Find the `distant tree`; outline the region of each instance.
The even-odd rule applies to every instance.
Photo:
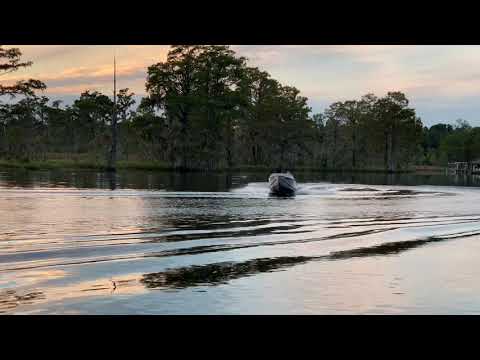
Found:
[[[109,143],[110,135],[108,129],[112,118],[113,102],[109,97],[97,91],[91,92],[87,90],[81,94],[80,98],[75,100],[71,108],[74,122],[73,126],[76,129],[72,143],[75,152],[80,151],[94,150],[95,154],[98,150],[107,151],[103,148]]]
[[[27,161],[33,158],[39,158],[45,153],[47,144],[48,115],[47,106],[48,99],[44,97],[28,96],[12,104],[1,105],[0,121],[3,127],[2,140],[2,151],[8,157]]]
[[[312,119],[315,129],[316,136],[316,140],[313,146],[314,152],[314,166],[321,167],[326,167],[327,156],[326,151],[325,142],[326,144],[325,123],[325,118],[324,114],[318,113],[312,115]]]
[[[228,167],[233,165],[232,151],[235,125],[235,120],[238,116],[241,93],[239,89],[245,61],[242,57],[237,57],[233,51],[226,46],[211,46],[173,46],[169,52],[166,61],[158,63],[149,67],[146,86],[149,102],[158,110],[162,112],[167,120],[173,136],[170,140],[174,145],[173,150],[176,156],[175,166],[181,170],[193,166],[205,168],[225,161]]]
[[[30,61],[21,61],[22,52],[17,48],[4,48],[0,45],[0,76],[17,71],[22,68],[30,67],[33,63]],[[26,95],[33,96],[36,89],[37,90],[44,90],[46,87],[44,83],[38,80],[32,79],[27,80],[21,80],[9,85],[0,84],[0,96],[9,95],[13,97],[16,95]]]
[[[136,95],[132,92],[129,93],[129,89],[127,88],[123,88],[125,89],[120,89],[117,95],[117,109],[119,117],[120,122],[124,122],[128,121],[128,117],[129,111],[135,103],[134,97]]]
[[[453,131],[448,134],[443,140],[439,148],[446,154],[448,161],[458,161],[469,162],[480,158],[480,128],[476,127],[471,127],[468,122],[461,120],[463,121],[458,121]]]
[[[438,149],[443,139],[449,134],[453,131],[452,125],[446,124],[436,124],[427,129],[427,133],[426,146],[431,149]]]
[[[233,167],[233,147],[235,124],[238,114],[241,92],[239,88],[245,67],[245,59],[237,56],[228,46],[203,46],[197,60],[198,68],[195,79],[197,84],[199,113],[197,118],[203,137],[201,147],[209,161],[203,166],[211,166],[225,161],[227,168]]]
[[[179,154],[180,162],[179,167],[183,169],[187,168],[187,163],[188,149],[190,137],[189,130],[193,114],[198,102],[196,77],[198,72],[198,56],[202,50],[202,46],[193,46],[183,45],[181,46],[173,46],[168,54],[166,62],[160,62],[149,67],[147,71],[147,75],[146,88],[150,103],[160,111],[164,112],[172,128],[178,126],[179,130],[178,138],[170,140],[175,143],[178,141],[179,145]]]
[[[378,126],[383,130],[384,146],[384,164],[387,171],[392,172],[397,171],[399,150],[402,146],[407,146],[411,143],[400,141],[409,134],[411,136],[412,144],[415,144],[414,148],[416,149],[416,136],[417,120],[414,109],[408,107],[409,101],[403,93],[399,92],[389,92],[385,97],[378,99],[375,105],[377,118],[376,118]]]
[[[165,116],[156,114],[153,105],[150,103],[148,98],[143,98],[140,104],[137,108],[136,112],[132,113],[129,121],[121,124],[127,128],[127,133],[129,138],[128,147],[136,149],[145,158],[151,160],[161,160],[173,163],[174,159],[168,158],[174,155],[174,152],[170,150],[171,143],[167,140],[172,137],[171,130],[168,125]]]
[[[342,135],[343,133],[342,129],[345,125],[346,120],[345,118],[345,114],[342,102],[335,102],[330,105],[325,111],[325,116],[326,122],[325,126],[326,134],[326,143],[328,155],[328,162],[327,166],[331,168],[336,168],[340,159],[342,145],[344,144]]]
[[[440,147],[442,143],[448,135],[452,133],[454,129],[452,125],[446,124],[437,124],[430,127],[431,128],[425,127],[423,129],[423,139],[422,144],[423,152],[424,156],[423,163],[427,165],[439,164],[443,161],[444,153]]]
[[[269,143],[267,139],[272,126],[274,126],[274,117],[276,116],[275,99],[280,95],[280,84],[266,72],[261,71],[257,68],[246,67],[239,87],[239,91],[241,95],[240,106],[241,115],[239,121],[239,135],[242,146],[245,151],[244,158],[248,164],[258,165],[267,161]]]
[[[468,121],[461,119],[457,119],[455,124],[454,127],[455,130],[462,130],[471,129],[471,126]]]
[[[275,149],[275,153],[279,154],[277,160],[280,167],[294,167],[294,163],[297,157],[294,155],[304,152],[311,153],[307,145],[308,140],[314,140],[314,124],[311,120],[308,115],[311,110],[307,104],[307,98],[300,95],[300,91],[294,87],[286,86],[280,86],[280,95],[276,99],[276,115],[271,129],[269,138]]]

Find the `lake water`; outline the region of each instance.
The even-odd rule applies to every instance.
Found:
[[[38,171],[0,170],[0,314],[15,314],[453,314],[480,313],[480,196],[479,179],[466,177],[366,174],[296,174],[300,189],[296,197],[283,199],[269,197],[265,174],[210,175],[131,171],[118,173],[115,177],[92,171]]]

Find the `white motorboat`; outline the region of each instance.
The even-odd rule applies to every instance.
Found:
[[[294,196],[297,189],[297,185],[294,176],[289,172],[284,173],[273,173],[270,175],[268,180],[270,189],[270,194],[274,195],[283,196]]]

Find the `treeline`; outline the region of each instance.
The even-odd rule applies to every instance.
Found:
[[[471,126],[466,120],[458,119],[455,125],[445,124],[440,124],[434,125],[429,128],[424,128],[423,134],[422,147],[424,151],[421,163],[427,165],[445,165],[449,162],[461,161],[462,162],[468,162],[480,159],[480,128]]]
[[[111,149],[112,137],[112,121],[114,110],[118,124],[118,159],[129,161],[152,161],[176,169],[224,169],[250,166],[255,167],[284,167],[292,169],[303,167],[338,169],[382,169],[393,171],[405,169],[416,163],[437,163],[443,161],[442,154],[447,153],[447,158],[462,156],[455,139],[446,140],[440,127],[425,128],[404,94],[392,91],[382,98],[369,94],[359,99],[333,103],[321,114],[312,114],[305,97],[296,88],[282,84],[260,69],[248,66],[246,59],[238,56],[227,46],[172,46],[165,61],[147,67],[146,95],[137,105],[129,89],[119,90],[116,107],[110,97],[95,91],[86,91],[70,105],[66,106],[37,94],[46,87],[36,79],[20,82],[9,87],[0,85],[0,95],[20,96],[14,101],[0,101],[0,158],[27,161],[48,159],[59,154],[72,159],[87,159],[100,163],[105,162]],[[32,64],[19,62],[21,52],[10,53],[0,47],[0,73],[7,68],[4,64],[28,66]],[[452,136],[460,131],[452,128]]]

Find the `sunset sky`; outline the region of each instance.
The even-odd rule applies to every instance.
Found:
[[[459,118],[467,120],[473,125],[480,125],[480,46],[419,46],[373,45],[331,46],[270,45],[258,46],[231,46],[239,55],[246,56],[249,64],[267,71],[284,84],[295,86],[307,97],[314,112],[320,112],[330,103],[340,100],[354,99],[371,92],[379,96],[397,90],[404,92],[423,121],[428,126],[440,122],[452,123]],[[31,77],[44,81],[48,87],[46,95],[53,99],[62,99],[67,105],[85,89],[98,90],[110,95],[112,91],[112,60],[115,52],[117,57],[117,81],[120,88],[128,87],[140,96],[144,94],[144,86],[147,66],[165,59],[169,46],[99,46],[19,46],[24,54],[24,59],[33,61],[34,65],[30,68],[2,77],[2,81]]]

